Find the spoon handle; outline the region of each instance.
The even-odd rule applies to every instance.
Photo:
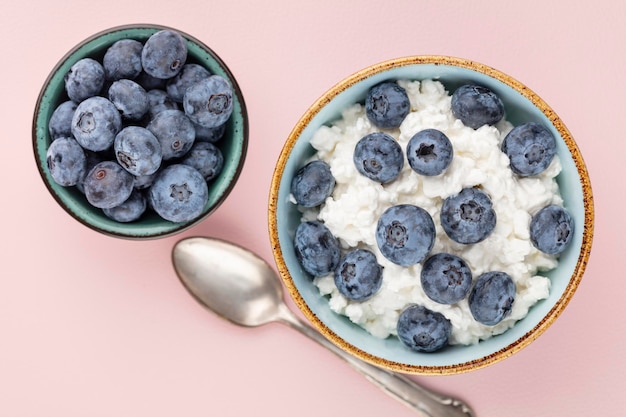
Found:
[[[313,328],[297,318],[285,305],[280,317],[280,321],[312,339],[321,345],[329,349],[389,395],[417,412],[420,416],[427,417],[475,417],[474,413],[469,406],[460,400],[433,392],[419,385],[409,378],[399,374],[374,366],[348,354],[329,341],[320,333]]]

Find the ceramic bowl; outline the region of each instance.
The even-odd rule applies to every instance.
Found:
[[[395,371],[416,374],[452,374],[474,370],[507,358],[532,342],[552,324],[570,301],[582,278],[590,252],[593,232],[593,203],[590,182],[582,156],[568,129],[554,111],[534,92],[508,75],[487,66],[468,60],[442,56],[411,56],[383,62],[364,69],[344,79],[324,93],[303,115],[288,137],[278,159],[272,181],[269,202],[269,230],[275,260],[282,279],[292,298],[311,323],[330,340],[346,351],[370,363]],[[301,268],[294,254],[293,238],[295,229],[301,220],[301,214],[290,198],[290,182],[295,173],[315,152],[309,141],[318,128],[340,118],[342,110],[357,102],[363,103],[368,89],[379,82],[399,79],[438,79],[451,94],[458,86],[471,82],[484,85],[499,95],[505,106],[507,119],[515,125],[527,121],[539,122],[548,127],[557,139],[557,151],[563,168],[557,179],[566,206],[575,220],[575,235],[566,251],[562,253],[558,267],[546,273],[552,285],[548,298],[540,301],[531,308],[527,316],[503,333],[473,345],[452,345],[434,353],[417,353],[407,348],[394,336],[382,339],[373,336],[346,318],[333,312],[329,306],[328,299],[321,295],[311,278]]]
[[[199,40],[177,29],[151,24],[138,24],[111,28],[98,33],[84,40],[71,49],[55,66],[44,83],[36,103],[33,121],[32,138],[36,164],[42,179],[51,195],[64,210],[75,219],[89,228],[107,235],[131,239],[149,239],[169,236],[187,229],[200,222],[216,210],[227,197],[236,183],[244,164],[248,141],[248,118],[244,98],[235,78],[227,66],[216,53]],[[234,110],[227,123],[224,135],[216,144],[220,149],[224,157],[224,166],[221,174],[209,183],[209,197],[201,215],[190,222],[175,223],[163,219],[153,212],[147,213],[138,221],[126,223],[117,222],[106,217],[101,210],[90,205],[82,193],[75,187],[64,187],[57,184],[51,177],[47,168],[46,153],[51,141],[48,129],[48,122],[53,112],[59,104],[68,99],[64,86],[64,78],[73,64],[84,57],[90,57],[100,61],[109,46],[121,39],[134,39],[143,43],[154,33],[164,29],[175,30],[185,38],[188,51],[187,63],[194,63],[202,65],[212,73],[226,78],[233,88]]]

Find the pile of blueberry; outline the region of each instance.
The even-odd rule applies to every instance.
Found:
[[[472,316],[478,322],[492,327],[510,314],[516,295],[516,284],[508,274],[498,271],[487,272],[474,279],[467,263],[460,257],[450,253],[431,254],[436,234],[433,220],[427,211],[415,205],[399,204],[388,208],[379,218],[375,235],[378,248],[385,258],[397,265],[408,266],[423,262],[420,280],[425,294],[436,303],[453,304],[467,298]],[[342,256],[338,240],[321,221],[308,221],[300,224],[296,230],[294,244],[296,257],[305,271],[315,278],[333,273],[338,291],[349,300],[362,301],[372,297],[382,286],[382,268],[372,252],[365,249],[350,249]],[[440,213],[441,226],[450,239],[464,245],[478,243],[487,238],[495,228],[497,219],[489,195],[479,187],[470,187],[444,199]],[[501,149],[509,157],[511,170],[520,177],[537,175],[549,166],[556,153],[556,140],[547,128],[535,123],[526,123],[516,127],[504,138]],[[403,168],[404,154],[398,142],[388,133],[377,131],[362,138],[355,147],[353,161],[358,173],[384,185],[397,178]],[[434,352],[447,345],[451,334],[451,323],[444,315],[420,305],[411,305],[401,312],[397,325],[397,335],[404,345],[418,352]],[[453,93],[451,105],[454,116],[473,129],[499,122],[504,117],[504,107],[500,98],[488,88],[476,85],[464,85]],[[411,168],[420,175],[434,176],[443,174],[451,163],[454,152],[450,141],[443,132],[435,129],[426,129],[415,134],[407,144],[406,157]],[[541,251],[550,254],[560,254],[571,240],[574,225],[570,214],[561,206],[549,205],[533,215],[530,226],[531,243]],[[366,115],[373,125],[383,130],[398,127],[410,111],[409,99],[404,89],[395,82],[384,82],[369,89],[365,103]],[[291,182],[291,192],[298,205],[317,208],[333,193],[335,181],[328,165],[319,159],[300,168]]]
[[[208,184],[221,173],[225,159],[216,144],[223,136],[233,109],[233,90],[226,79],[187,59],[187,44],[182,35],[172,30],[160,30],[149,37],[144,43],[133,39],[123,39],[111,44],[100,61],[89,57],[78,60],[65,76],[66,99],[54,111],[47,125],[52,143],[47,150],[47,167],[54,181],[64,187],[75,187],[83,193],[91,205],[102,210],[107,217],[120,222],[131,222],[140,219],[147,210],[152,210],[164,219],[173,222],[186,222],[197,218],[203,211],[208,200]]]

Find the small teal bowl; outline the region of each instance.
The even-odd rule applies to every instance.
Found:
[[[57,63],[44,83],[36,103],[33,121],[32,136],[34,154],[38,170],[48,190],[60,206],[70,215],[85,226],[109,236],[138,240],[166,237],[179,233],[201,222],[217,209],[233,189],[243,168],[247,150],[249,132],[247,111],[242,92],[233,75],[225,63],[206,45],[197,39],[179,30],[164,26],[148,24],[116,26],[98,33],[84,40],[73,48]],[[234,110],[226,126],[224,137],[216,144],[224,155],[224,166],[220,175],[209,183],[209,198],[201,215],[192,221],[183,223],[174,223],[163,219],[154,213],[147,213],[139,221],[128,223],[120,223],[106,217],[101,210],[90,205],[82,193],[74,187],[64,187],[55,183],[48,171],[46,160],[46,153],[51,141],[48,131],[48,122],[55,108],[64,101],[68,100],[64,87],[64,78],[72,65],[82,58],[90,57],[100,61],[110,45],[121,39],[134,39],[144,43],[153,33],[164,29],[174,30],[181,34],[187,42],[188,52],[187,62],[202,65],[211,72],[227,79],[233,88]]]
[[[274,257],[282,279],[295,303],[315,327],[339,347],[365,361],[391,370],[413,374],[453,374],[478,369],[507,358],[532,342],[552,324],[570,301],[581,280],[590,254],[593,231],[593,201],[589,177],[579,149],[565,126],[553,110],[536,94],[513,78],[485,65],[468,60],[442,56],[412,56],[383,62],[364,69],[348,77],[331,88],[310,107],[292,130],[280,154],[272,179],[269,203],[269,228]],[[552,282],[550,296],[531,308],[528,315],[502,334],[469,346],[451,346],[436,353],[417,353],[405,348],[395,336],[384,339],[374,337],[348,319],[331,311],[327,298],[323,297],[300,266],[294,254],[293,237],[301,215],[289,198],[291,179],[295,173],[315,151],[309,143],[317,128],[340,118],[342,110],[354,103],[364,101],[368,89],[379,82],[392,79],[436,79],[442,82],[449,92],[461,85],[472,82],[484,85],[498,94],[504,103],[508,120],[515,124],[530,121],[539,122],[549,127],[557,139],[559,155],[563,168],[557,179],[566,206],[571,213],[576,225],[573,241],[561,256],[559,266],[547,274]]]

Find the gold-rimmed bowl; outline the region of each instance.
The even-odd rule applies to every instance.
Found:
[[[224,61],[208,46],[197,38],[178,29],[156,24],[133,24],[114,27],[100,31],[80,42],[72,48],[60,59],[44,82],[37,100],[33,118],[32,141],[36,165],[44,183],[53,198],[70,216],[91,229],[109,236],[137,240],[167,237],[191,228],[212,214],[226,199],[236,184],[244,165],[247,150],[249,130],[247,110],[242,92],[233,74]],[[68,99],[64,84],[64,78],[72,66],[80,59],[89,57],[101,61],[108,48],[118,40],[131,39],[144,43],[153,34],[162,30],[172,30],[182,35],[186,42],[188,53],[186,62],[202,65],[212,73],[224,77],[233,88],[233,112],[226,124],[224,135],[216,144],[225,159],[221,173],[208,184],[208,199],[200,215],[187,222],[173,222],[163,219],[154,212],[147,213],[137,221],[126,223],[118,222],[107,217],[102,210],[90,205],[84,195],[75,187],[64,187],[56,183],[50,174],[47,164],[46,152],[52,141],[48,129],[48,123],[57,106]]]
[[[536,94],[517,80],[491,67],[469,60],[445,56],[409,56],[379,63],[357,72],[336,84],[320,97],[304,114],[290,133],[279,156],[272,179],[269,201],[269,231],[275,260],[282,279],[295,303],[312,324],[330,340],[346,351],[370,363],[395,371],[414,374],[454,374],[481,368],[499,361],[517,352],[532,342],[554,322],[568,304],[580,283],[590,254],[593,232],[593,200],[589,176],[579,148],[565,125],[553,110]],[[310,144],[311,137],[321,126],[330,124],[341,117],[342,112],[347,106],[364,101],[368,89],[383,80],[416,80],[439,79],[450,93],[461,85],[472,82],[486,86],[499,95],[505,106],[507,119],[514,125],[530,121],[540,122],[549,128],[557,139],[557,152],[561,160],[562,170],[557,179],[565,205],[575,221],[575,234],[566,251],[561,254],[558,267],[545,273],[551,280],[550,295],[533,306],[525,317],[504,333],[472,345],[453,345],[434,353],[418,353],[408,349],[395,337],[381,339],[373,336],[347,318],[332,311],[326,297],[322,296],[310,277],[302,269],[295,256],[293,242],[294,231],[301,220],[301,213],[290,197],[290,182],[296,172],[316,152]]]

